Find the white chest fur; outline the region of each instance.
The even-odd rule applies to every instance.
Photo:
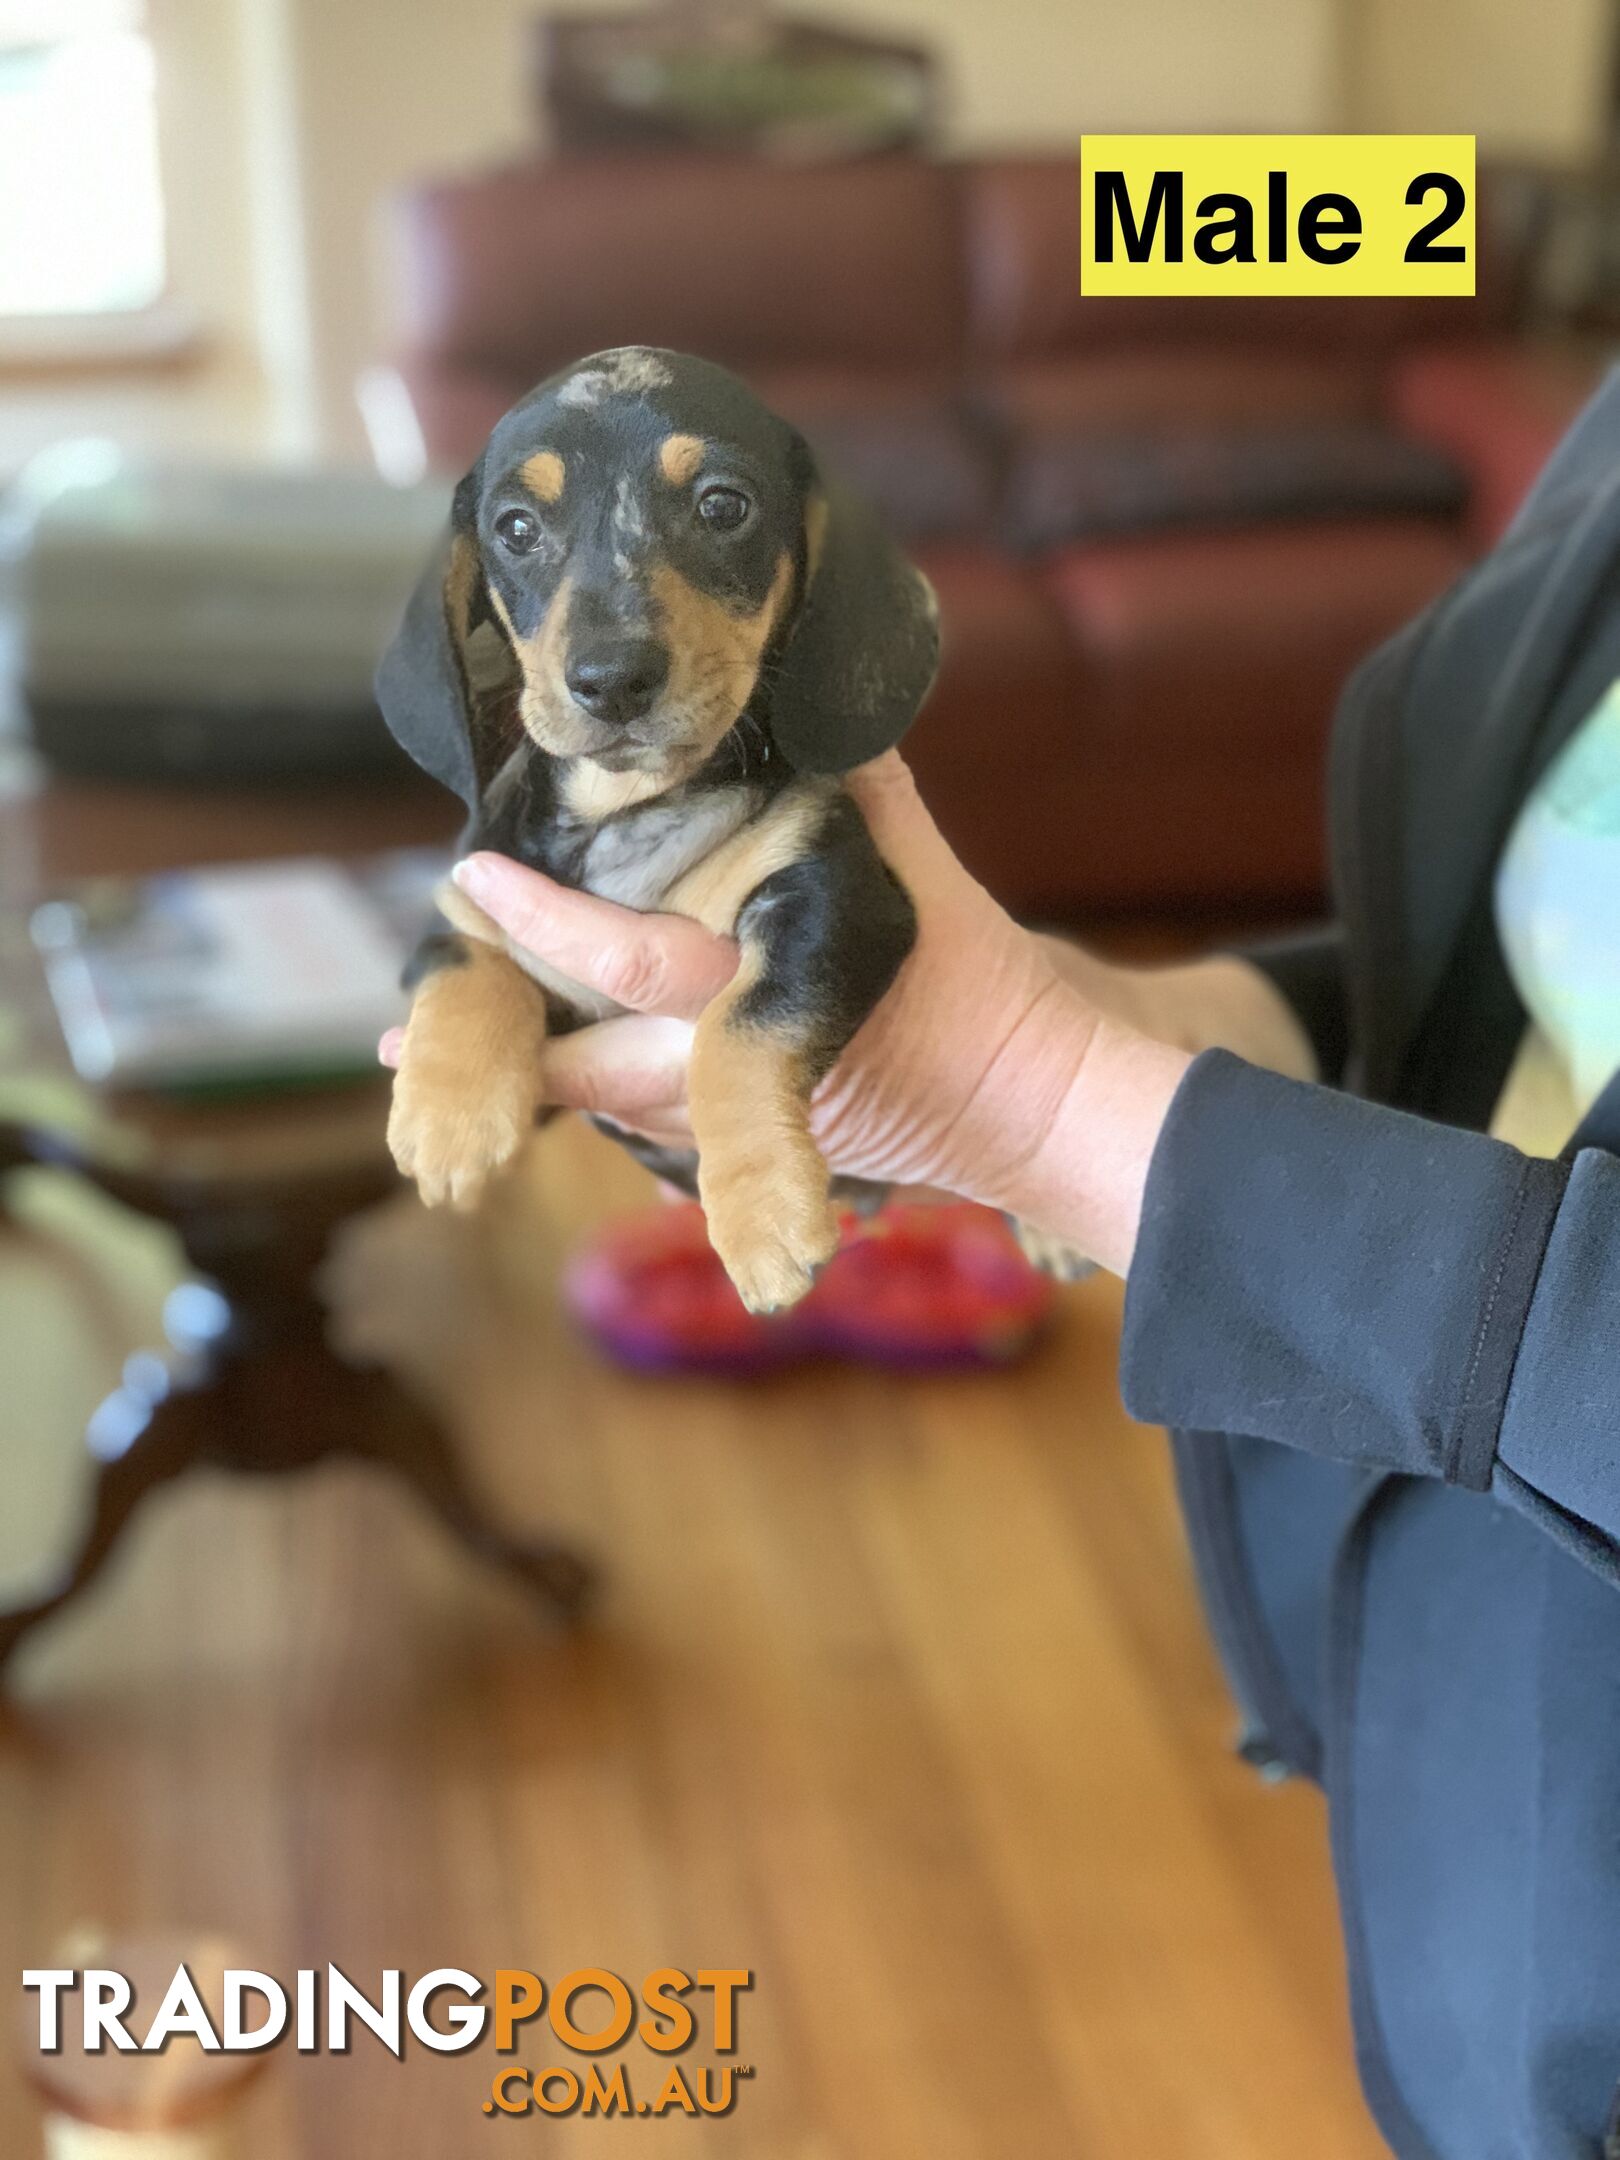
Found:
[[[686,801],[657,800],[600,826],[587,847],[580,882],[588,892],[638,910],[656,909],[688,873],[739,831],[760,807],[759,791],[751,786],[711,790]]]

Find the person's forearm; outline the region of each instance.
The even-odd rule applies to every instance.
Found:
[[[1310,1039],[1292,1009],[1265,974],[1243,960],[1226,954],[1161,968],[1120,967],[1104,962],[1080,947],[1055,938],[1044,940],[1060,974],[1103,1012],[1156,1041],[1193,1053],[1212,1048],[1229,1049],[1254,1064],[1293,1078],[1312,1080],[1320,1077]]]

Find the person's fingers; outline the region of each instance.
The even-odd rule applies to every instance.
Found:
[[[849,773],[846,782],[885,861],[905,880],[909,870],[919,882],[928,871],[964,874],[918,792],[913,775],[897,751],[892,750]]]
[[[683,1106],[666,1110],[652,1110],[634,1118],[627,1117],[617,1120],[601,1115],[602,1126],[613,1133],[625,1132],[678,1154],[693,1152],[695,1141]]]
[[[541,1062],[543,1100],[634,1124],[651,1113],[681,1110],[685,1103],[692,1028],[684,1022],[664,1018],[629,1016],[611,1019],[548,1042]]]
[[[897,750],[890,749],[873,760],[851,770],[846,777],[846,784],[860,806],[868,824],[875,834],[910,817],[921,805],[912,774]]]
[[[733,976],[737,962],[736,947],[681,916],[643,914],[568,887],[501,856],[480,851],[455,866],[453,881],[522,947],[574,981],[632,1011],[695,1019]]]
[[[378,1042],[378,1061],[388,1068],[397,1068],[400,1061],[405,1032],[402,1026],[387,1030]]]

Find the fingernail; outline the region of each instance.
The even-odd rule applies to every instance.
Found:
[[[451,872],[451,880],[460,890],[475,898],[482,897],[491,891],[495,882],[492,867],[487,857],[475,854],[456,863]]]

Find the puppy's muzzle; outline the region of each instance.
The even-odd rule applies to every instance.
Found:
[[[651,637],[622,637],[574,652],[565,671],[565,683],[575,703],[592,721],[620,728],[646,716],[664,688],[669,673],[669,655],[663,643]]]

